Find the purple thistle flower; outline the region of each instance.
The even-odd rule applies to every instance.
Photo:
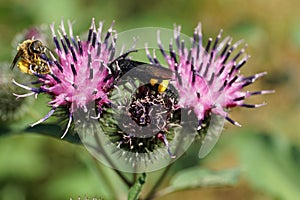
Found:
[[[169,54],[167,54],[162,44],[158,32],[158,44],[160,51],[169,67],[174,73],[171,83],[178,91],[180,98],[178,103],[178,107],[183,108],[191,108],[197,116],[199,123],[198,131],[200,129],[202,122],[211,114],[219,115],[225,118],[234,125],[241,126],[240,124],[232,119],[228,115],[228,109],[238,106],[253,108],[259,107],[265,105],[265,103],[252,105],[244,103],[244,100],[253,95],[273,93],[273,90],[267,90],[252,92],[241,90],[266,74],[266,72],[256,74],[252,76],[246,77],[240,74],[240,69],[247,61],[249,57],[245,52],[245,47],[241,48],[235,55],[234,52],[240,45],[243,41],[239,41],[232,45],[232,39],[228,36],[221,41],[222,29],[214,42],[211,37],[205,47],[202,44],[201,24],[199,24],[195,30],[192,42],[192,46],[189,50],[185,45],[185,41],[180,39],[180,26],[174,28],[174,40],[176,44],[176,48],[173,47],[172,40],[169,46]],[[147,49],[148,59],[153,63],[160,64],[155,56],[151,56]]]
[[[37,88],[31,88],[15,82],[18,86],[31,91],[28,95],[33,94],[45,93],[50,95],[52,99],[49,103],[51,110],[46,116],[32,125],[33,126],[45,121],[54,113],[57,108],[67,108],[69,116],[69,121],[66,129],[61,138],[63,138],[67,133],[72,121],[74,112],[81,110],[88,112],[87,106],[91,103],[95,103],[99,118],[103,106],[109,104],[108,93],[113,86],[113,79],[108,65],[113,59],[115,51],[115,45],[116,37],[111,25],[106,34],[103,34],[102,29],[103,23],[99,22],[99,27],[96,29],[94,18],[88,33],[88,37],[86,41],[81,41],[77,35],[76,39],[73,35],[72,26],[70,22],[68,22],[69,30],[69,34],[67,34],[63,21],[60,26],[60,30],[56,31],[53,23],[51,29],[55,46],[55,51],[59,59],[56,59],[52,52],[49,52],[51,59],[51,73],[45,75],[35,74],[38,78],[38,82],[42,85]],[[23,95],[19,95],[19,97],[26,96],[27,94]]]

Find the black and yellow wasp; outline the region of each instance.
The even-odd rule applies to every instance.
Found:
[[[144,80],[148,80],[153,89],[161,93],[165,91],[168,87],[169,81],[172,78],[173,74],[172,70],[166,68],[158,64],[151,64],[133,60],[126,58],[130,53],[135,52],[136,52],[136,50],[132,50],[120,56],[110,63],[109,68],[112,70],[115,77],[121,77],[128,72],[133,69],[135,70],[131,71],[131,75],[138,77],[139,77]],[[118,65],[118,70],[112,69],[112,65],[115,65],[113,64]]]

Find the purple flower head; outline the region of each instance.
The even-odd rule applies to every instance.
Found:
[[[265,72],[257,74],[252,76],[246,77],[240,74],[240,69],[247,61],[249,57],[245,52],[245,47],[240,48],[241,40],[232,45],[232,40],[229,36],[221,40],[222,29],[214,42],[210,37],[206,46],[202,46],[202,41],[201,24],[196,27],[194,34],[191,48],[187,48],[184,40],[180,39],[180,26],[175,28],[174,33],[174,40],[177,46],[174,48],[172,42],[169,45],[168,55],[161,42],[158,33],[158,44],[161,52],[168,66],[174,73],[171,83],[178,91],[180,98],[178,103],[178,107],[192,109],[196,115],[199,121],[199,129],[201,128],[201,124],[210,114],[214,114],[222,116],[235,125],[240,126],[240,124],[228,117],[228,108],[239,106],[254,108],[265,104],[249,105],[244,102],[245,99],[253,95],[271,93],[274,91],[255,91],[257,92],[242,91],[242,89],[266,74]],[[159,61],[147,51],[148,56],[151,62],[159,65]],[[235,53],[236,49],[241,49]]]
[[[114,79],[108,74],[111,74],[108,66],[114,56],[115,50],[115,44],[116,38],[113,30],[111,26],[107,32],[103,34],[102,29],[103,23],[99,22],[99,26],[97,29],[93,18],[88,34],[88,37],[86,41],[81,41],[78,36],[75,38],[72,31],[72,26],[70,22],[68,23],[69,27],[69,34],[67,34],[63,21],[60,26],[60,30],[55,30],[54,24],[50,26],[52,33],[55,46],[55,51],[58,57],[56,59],[52,52],[49,52],[51,59],[51,73],[45,75],[35,74],[38,78],[38,82],[42,85],[38,88],[31,88],[15,83],[24,88],[33,91],[29,94],[48,93],[52,99],[48,104],[52,107],[50,112],[42,119],[32,125],[33,126],[47,120],[54,112],[58,108],[65,108],[69,114],[69,122],[66,130],[62,137],[63,138],[67,132],[72,120],[74,112],[78,110],[88,111],[87,106],[92,103],[96,104],[96,108],[99,115],[103,106],[109,104],[108,93],[113,86]]]

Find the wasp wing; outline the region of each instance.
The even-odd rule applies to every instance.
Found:
[[[150,64],[132,60],[128,59],[122,59],[118,61],[117,60],[120,69],[121,71],[121,76],[133,69],[135,69],[135,74],[138,76],[147,76],[148,78],[161,79],[171,79],[173,75],[173,71],[164,67],[160,65]]]
[[[11,71],[13,69],[18,61],[22,55],[23,54],[22,51],[18,51],[15,57],[14,58],[10,68],[11,68]]]

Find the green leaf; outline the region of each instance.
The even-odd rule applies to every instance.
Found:
[[[276,198],[289,200],[300,199],[300,190],[299,192],[300,178],[299,170],[300,168],[300,148],[297,146],[290,143],[285,137],[278,135],[256,134],[252,132],[241,134],[236,136],[234,144],[242,165],[243,169],[245,169],[245,173],[246,177],[252,186],[258,190],[270,194]],[[233,145],[233,139],[229,140]]]
[[[63,132],[62,127],[56,124],[50,124],[43,123],[45,124],[39,124],[33,127],[29,127],[25,129],[25,132],[35,133],[39,134],[53,137],[58,139],[62,136]],[[82,144],[80,139],[78,135],[77,134],[73,135],[72,133],[67,133],[65,137],[62,139],[65,141],[76,144]],[[71,132],[70,130],[69,132]]]
[[[238,178],[240,174],[240,170],[238,169],[230,169],[218,171],[213,171],[205,169],[198,167],[193,167],[181,171],[174,175],[170,182],[170,186],[158,192],[158,193],[154,196],[159,197],[178,191],[197,188],[210,187],[215,187],[232,186],[236,184],[238,180]]]
[[[146,179],[146,173],[142,173],[144,174],[141,174],[134,184],[130,189],[128,195],[128,200],[137,200],[139,198],[141,191]]]
[[[176,174],[175,175],[171,180],[170,187],[175,191],[187,189],[189,189],[201,187],[213,187],[228,186],[235,185],[237,182],[240,171],[239,169],[231,169],[219,171],[213,171],[205,169],[198,167],[193,167],[182,171]]]

